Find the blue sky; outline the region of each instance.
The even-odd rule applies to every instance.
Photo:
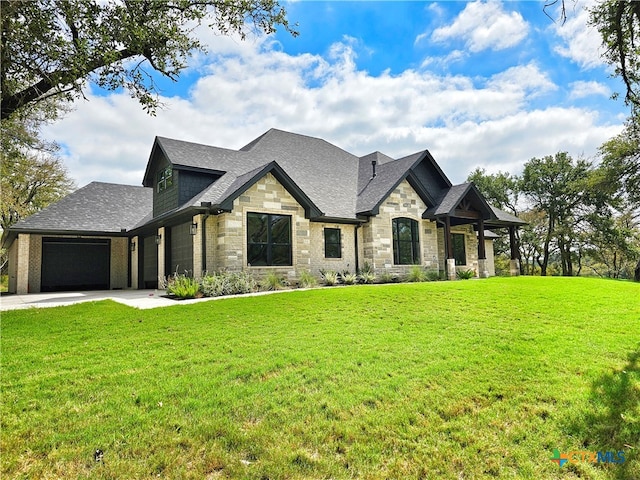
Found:
[[[87,84],[85,100],[78,101],[74,111],[46,129],[46,135],[62,144],[64,161],[79,187],[93,180],[140,185],[154,137],[158,135],[229,148],[239,148],[272,127],[322,138],[360,156],[377,150],[396,158],[428,148],[453,182],[460,183],[475,167],[518,174],[528,159],[567,150],[572,156],[594,158],[599,145],[620,131],[628,111],[621,100],[610,100],[610,95],[623,89],[599,57],[600,41],[596,31],[587,27],[586,0],[568,1],[568,19],[563,25],[544,14],[542,1],[504,2],[495,1],[470,2],[284,2],[291,23],[297,22],[300,35],[295,38],[283,31],[269,37],[250,35],[246,41],[220,36],[200,28],[197,33],[208,48],[208,54],[197,54],[178,83],[158,79],[165,107],[154,117],[149,116],[124,92],[102,92]]]

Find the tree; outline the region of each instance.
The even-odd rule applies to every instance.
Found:
[[[56,156],[57,145],[44,143],[38,140],[32,125],[14,120],[8,120],[3,123],[1,139],[2,149],[0,153],[0,229],[5,230],[22,218],[34,213],[66,195],[75,187],[61,160]]]
[[[606,0],[595,4],[590,11],[590,23],[597,28],[601,35],[605,51],[603,56],[606,61],[614,67],[614,73],[621,78],[626,87],[625,102],[632,107],[632,114],[636,116],[640,107],[640,52],[638,47],[640,40],[640,2],[625,0]]]
[[[541,275],[546,276],[551,251],[554,242],[559,251],[562,265],[563,275],[573,275],[572,249],[576,236],[576,225],[583,217],[585,213],[580,210],[585,204],[585,187],[590,169],[589,163],[583,160],[574,161],[566,152],[560,152],[553,156],[547,156],[541,159],[533,158],[526,163],[524,169],[521,180],[521,190],[532,203],[533,208],[546,213],[547,217],[547,224],[543,242],[542,259],[540,263]]]
[[[80,95],[87,80],[92,80],[103,89],[114,90],[125,87],[151,114],[158,106],[157,90],[152,75],[154,70],[174,80],[186,66],[187,59],[194,51],[204,51],[204,47],[195,34],[195,28],[203,23],[219,34],[239,34],[243,39],[249,27],[267,34],[274,33],[279,25],[295,36],[297,32],[289,26],[285,10],[274,0],[131,0],[98,2],[94,0],[40,0],[4,2],[0,11],[2,26],[2,51],[0,81],[2,85],[1,102],[1,118],[5,120],[37,104],[53,97],[71,101]]]

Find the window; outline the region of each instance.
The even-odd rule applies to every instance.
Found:
[[[252,266],[288,266],[292,265],[291,223],[291,216],[257,213],[247,213],[247,263]]]
[[[419,243],[418,222],[408,218],[395,218],[392,221],[394,264],[400,265],[420,264]]]
[[[465,234],[452,234],[453,252],[455,261],[455,265],[466,265],[465,237]]]
[[[325,258],[341,258],[341,230],[338,228],[324,228],[325,254]]]
[[[158,172],[157,177],[157,192],[159,193],[169,188],[173,185],[172,166],[169,166]]]

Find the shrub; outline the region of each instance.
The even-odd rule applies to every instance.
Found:
[[[399,280],[398,276],[389,272],[383,272],[379,277],[379,282],[382,283],[395,283]]]
[[[423,268],[418,265],[413,265],[407,274],[406,281],[411,282],[424,282],[427,278],[426,273]]]
[[[305,288],[312,287],[317,285],[317,281],[316,279],[309,271],[305,270],[300,273],[299,284],[300,288]]]
[[[167,293],[181,299],[189,299],[196,298],[200,292],[200,283],[195,279],[182,274],[176,274],[176,276],[170,277],[166,280],[166,289]]]
[[[431,270],[426,273],[427,279],[429,281],[438,281],[442,279],[440,272],[436,270]]]
[[[270,273],[262,280],[261,285],[262,289],[265,290],[272,291],[281,289],[288,285],[288,282],[282,276],[275,273]]]
[[[201,282],[201,288],[202,292],[205,296],[210,297],[237,294],[251,293],[257,289],[257,283],[250,273],[242,272],[219,272],[213,274],[205,275]]]
[[[344,272],[342,274],[342,280],[345,285],[352,285],[356,283],[358,279],[358,275],[354,273]]]
[[[376,275],[372,272],[374,271],[361,271],[360,275],[358,276],[360,283],[366,284],[370,284],[375,282],[376,278]]]
[[[457,270],[456,275],[458,279],[465,280],[475,277],[475,271],[471,269],[467,270]]]
[[[367,261],[365,261],[361,269],[360,270],[360,274],[367,273],[374,273],[374,270],[371,264]]]
[[[339,280],[339,274],[336,272],[331,270],[327,270],[322,269],[320,272],[324,282],[326,286],[332,286],[337,284]]]

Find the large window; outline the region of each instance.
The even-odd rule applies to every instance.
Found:
[[[325,254],[325,258],[341,258],[341,230],[338,228],[324,228]]]
[[[455,265],[466,265],[465,234],[452,234],[453,251],[455,261]]]
[[[392,222],[393,244],[394,264],[399,265],[403,265],[420,264],[419,242],[418,222],[408,218],[394,218]]]
[[[161,192],[169,188],[173,185],[172,167],[168,166],[157,173],[157,193]]]
[[[291,222],[291,216],[259,213],[247,213],[247,261],[250,266],[287,266],[292,265]]]

